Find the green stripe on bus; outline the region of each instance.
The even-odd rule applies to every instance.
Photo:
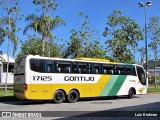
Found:
[[[117,79],[109,93],[108,96],[116,96],[118,92],[125,80],[127,76],[128,75],[119,75],[118,79]]]
[[[107,96],[110,91],[111,87],[112,88],[118,77],[118,75],[111,75],[110,79],[109,79],[104,88],[100,94],[100,96]]]

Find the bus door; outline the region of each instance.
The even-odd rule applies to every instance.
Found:
[[[142,94],[146,94],[147,90],[147,80],[145,74],[145,73],[142,67],[138,66],[136,66],[137,74],[139,80],[138,83],[139,90],[137,91],[140,92]]]

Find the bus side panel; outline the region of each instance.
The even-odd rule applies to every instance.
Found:
[[[29,89],[30,93],[30,99],[39,99],[37,100],[45,99],[45,95],[46,91],[45,90],[45,85],[43,84],[31,84],[29,85],[31,89],[30,91]]]
[[[129,90],[130,88],[134,88],[136,90],[137,89],[137,85],[138,81],[137,76],[132,76],[128,75],[125,80],[123,84],[117,94],[118,95],[128,95]],[[137,92],[136,91],[136,93],[137,93]]]
[[[111,76],[111,75],[101,75],[100,79],[98,81],[96,84],[93,84],[91,85],[91,97],[98,97],[101,96],[100,94],[101,94],[102,91],[105,89],[105,86],[108,82]],[[105,91],[106,92],[106,91]],[[102,96],[103,96],[103,95]],[[105,96],[105,95],[104,96]]]
[[[126,80],[125,81],[121,87],[117,95],[128,95],[129,90],[130,88],[134,88],[136,90],[136,94],[146,94],[147,92],[147,87],[142,85],[139,81],[137,76],[127,76]]]
[[[48,84],[44,84],[40,83],[38,84],[34,83],[34,85],[32,82],[31,87],[31,99],[53,99],[53,98],[55,91],[59,89],[64,90],[65,94],[68,95],[71,89],[76,89],[78,90],[80,94],[80,98],[87,97],[98,97],[102,91],[108,81],[109,81],[110,75],[102,75],[99,77],[98,78],[99,74],[98,76],[94,78],[96,79],[97,83],[91,83],[93,82],[87,83],[82,83],[82,84],[77,81],[76,85],[75,83],[63,84],[65,83],[58,84],[60,83],[49,83],[48,81]],[[61,81],[60,79],[58,80],[59,79],[54,79],[54,81]]]
[[[55,85],[50,84],[46,84],[45,87],[45,99],[53,99],[53,94],[52,87]]]
[[[117,75],[111,75],[111,76],[108,81],[105,85],[99,96],[109,96],[110,93],[113,89],[113,85],[117,82],[115,81],[119,78],[118,77]]]
[[[113,87],[109,93],[108,96],[117,96],[117,94],[120,88],[123,84],[127,76],[125,75],[119,75],[114,85],[113,86]]]
[[[29,85],[31,89],[27,91],[31,92],[30,93],[30,96],[32,96],[28,99],[37,100],[49,100],[54,99],[54,94],[56,91],[56,90],[60,89],[64,91],[66,95],[70,93],[68,92],[72,89],[77,89],[80,93],[80,96],[84,94],[80,92],[83,91],[81,89],[81,84],[68,84],[70,85],[66,84],[31,84]]]
[[[136,90],[137,94],[147,94],[147,86],[145,85],[143,85],[139,82],[138,81],[137,92]]]

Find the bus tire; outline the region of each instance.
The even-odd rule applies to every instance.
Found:
[[[65,99],[65,93],[61,90],[57,90],[54,94],[53,102],[54,101],[56,103],[62,103]]]
[[[134,92],[133,88],[131,88],[129,89],[128,98],[132,99],[134,96]]]
[[[79,97],[79,93],[75,90],[71,90],[67,96],[67,101],[70,103],[74,103],[78,101]]]

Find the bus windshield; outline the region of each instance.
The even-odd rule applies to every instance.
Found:
[[[140,81],[142,85],[146,85],[146,82],[145,73],[142,67],[137,66],[137,74]]]

